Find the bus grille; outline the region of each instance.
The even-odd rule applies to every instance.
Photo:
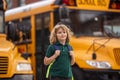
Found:
[[[114,48],[113,51],[115,58],[116,61],[119,66],[120,64],[120,48]]]
[[[8,68],[8,57],[1,57],[0,55],[0,74],[7,74]]]

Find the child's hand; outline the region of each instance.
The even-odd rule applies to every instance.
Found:
[[[72,66],[75,62],[74,53],[73,51],[69,51],[69,53],[71,57],[71,64]]]
[[[69,53],[71,57],[74,56],[74,52],[73,51],[69,51]]]
[[[57,58],[60,54],[60,50],[56,50],[55,53],[55,55]]]

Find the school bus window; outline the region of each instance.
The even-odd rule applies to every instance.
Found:
[[[49,30],[50,24],[50,13],[46,13],[45,16],[45,21],[44,25],[45,29],[44,28],[44,33],[46,36],[44,38],[45,48],[45,52],[48,46],[49,42],[50,28]]]
[[[120,20],[120,18],[117,17],[120,17],[120,15],[117,13],[111,14],[110,12],[106,12],[90,11],[79,11],[75,10],[77,11],[72,11],[70,14],[70,18],[72,19],[70,19],[72,24],[71,26],[73,31],[76,36],[82,36],[82,35],[86,36],[84,35],[89,36],[105,36],[103,30],[104,32],[103,28],[104,29],[103,27],[109,23],[109,25],[113,26],[115,25],[119,26],[118,25],[120,26],[120,24],[118,24]]]
[[[115,27],[114,25],[113,32],[117,35],[115,36],[120,37],[120,25],[116,25]]]
[[[37,70],[36,71],[37,74],[35,75],[40,77],[38,78],[40,79],[44,76],[39,74],[45,74],[45,70],[44,72],[45,68],[45,66],[43,64],[43,57],[45,56],[45,52],[48,46],[49,42],[49,36],[50,32],[49,29],[50,17],[50,13],[48,12],[46,13],[39,14],[35,16],[35,28],[36,26],[35,31],[35,38],[36,36],[35,41],[36,39],[35,44],[36,48],[35,49],[35,55],[37,55],[35,59],[36,59],[36,64],[40,64],[38,65],[36,65]],[[41,70],[43,71],[40,71]]]
[[[50,16],[49,16],[50,14],[47,13],[47,14],[44,14],[44,15],[38,15],[36,16],[36,23],[35,24],[37,27],[35,28],[38,30],[42,29],[42,27],[44,26],[44,28],[48,28],[49,27],[49,22],[50,22]],[[42,21],[45,22],[42,24]],[[44,25],[43,25],[44,24]]]
[[[27,40],[31,39],[31,27],[30,18],[28,16],[27,18],[23,18],[21,22],[20,23],[19,27],[18,27],[21,32],[21,34],[20,34],[23,40]]]
[[[80,35],[84,35],[89,36],[93,35],[93,31],[94,32],[100,31],[101,33],[100,28],[102,26],[101,23],[102,20],[101,13],[97,12],[89,11],[76,11],[78,10],[71,12],[70,14],[72,25],[73,26],[71,26],[75,34],[75,35],[79,36]],[[74,18],[76,19],[73,19]]]
[[[0,10],[0,33],[3,33],[4,32],[3,21],[3,11]]]
[[[120,22],[120,14],[118,13],[109,13],[111,14],[107,14],[107,16],[105,16],[104,27],[104,31],[109,35],[107,36],[116,37],[120,37],[120,25],[119,20]],[[111,16],[112,16],[112,17],[111,18]]]
[[[50,32],[49,29],[50,17],[50,13],[44,13],[42,14],[36,15],[36,20],[35,18],[36,22],[35,20],[36,32],[35,30],[36,34],[36,50],[37,52],[41,51],[42,46],[41,46],[43,43],[46,50],[47,46],[49,43],[48,37]],[[45,36],[44,37],[44,35],[45,35]]]

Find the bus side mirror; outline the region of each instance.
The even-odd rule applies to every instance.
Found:
[[[66,26],[70,28],[71,22],[70,17],[69,10],[65,4],[64,4],[60,6],[59,9],[59,14],[60,22],[61,22],[66,25],[68,25]]]
[[[66,6],[65,4],[64,4],[60,6],[59,11],[59,15],[60,19],[68,19],[69,17],[69,10]]]
[[[10,40],[14,41],[19,40],[19,35],[16,34],[18,34],[17,25],[15,23],[11,22],[8,23],[7,34],[7,38]]]

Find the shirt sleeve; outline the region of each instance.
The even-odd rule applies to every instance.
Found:
[[[73,47],[71,45],[67,45],[69,46],[69,50],[72,51],[73,51]]]
[[[49,45],[47,49],[45,57],[46,56],[47,57],[51,57],[54,53],[55,50],[54,49],[52,45]]]

